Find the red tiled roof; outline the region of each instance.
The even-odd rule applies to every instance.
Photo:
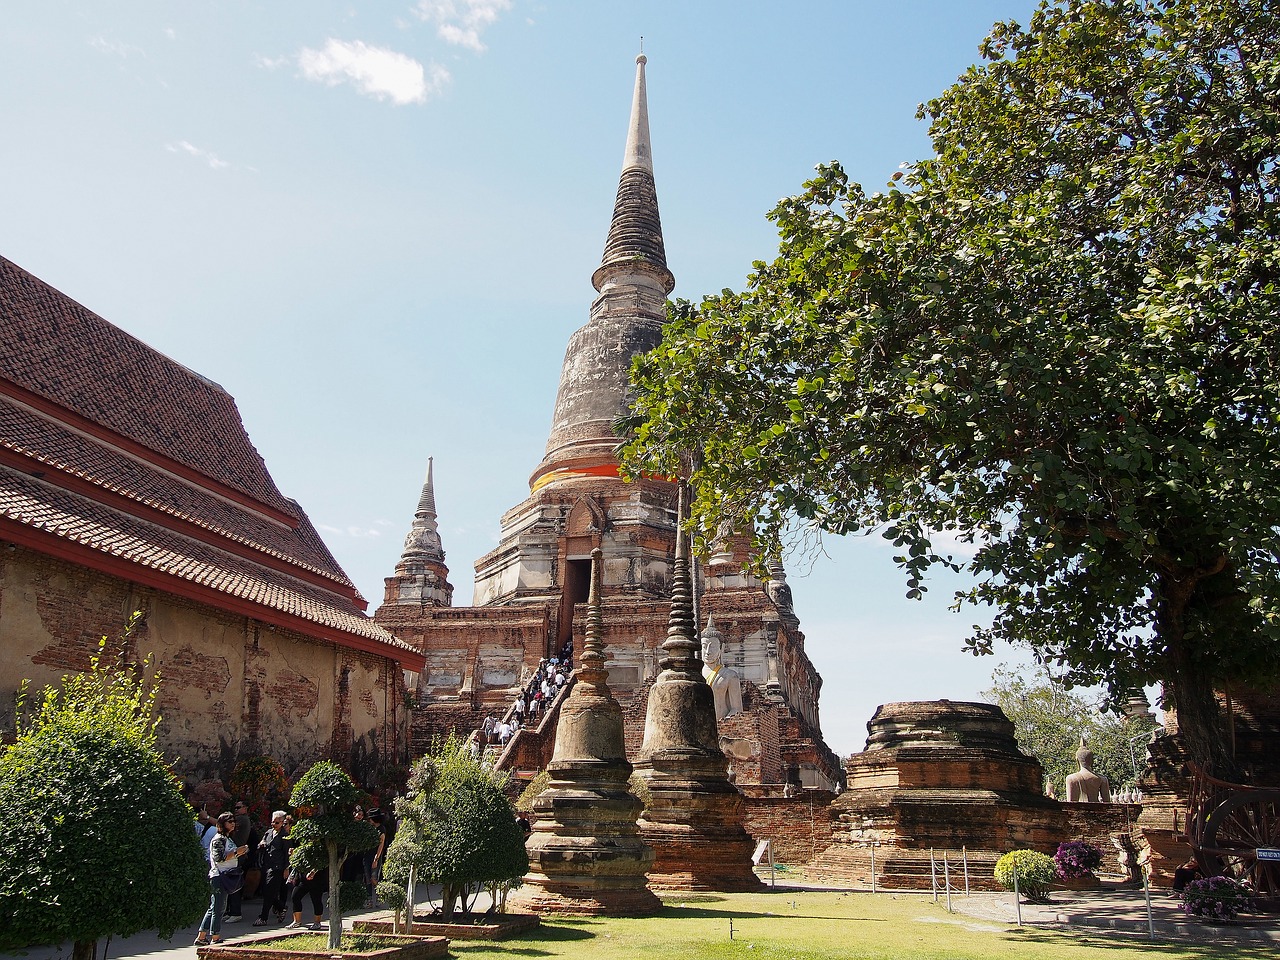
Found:
[[[279,492],[248,437],[233,400],[224,390],[143,344],[0,257],[0,535],[95,568],[344,645],[393,657],[415,669],[422,656],[364,615],[365,603],[299,506]]]
[[[38,465],[78,478],[100,489],[208,531],[209,536],[234,540],[247,548],[313,571],[316,575],[331,580],[337,588],[354,593],[354,587],[309,524],[290,529],[148,467],[123,454],[92,441],[0,395],[0,450],[31,461],[28,473]],[[294,513],[303,518],[303,512],[294,505]]]
[[[0,256],[0,369],[7,380],[145,447],[287,514],[293,509],[274,484],[260,455],[250,442],[232,397],[221,387],[153,349],[4,258]]]
[[[364,615],[353,602],[328,590],[272,570],[208,544],[122,512],[6,466],[0,465],[0,532],[31,542],[41,534],[150,571],[147,581],[178,580],[267,608],[287,617],[395,648],[389,655],[415,651]],[[169,585],[174,592],[185,593],[177,583]]]

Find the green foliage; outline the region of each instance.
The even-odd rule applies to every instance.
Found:
[[[291,834],[296,845],[290,856],[291,866],[302,871],[329,869],[330,918],[329,946],[336,951],[339,943],[343,905],[339,882],[339,867],[347,854],[373,848],[378,844],[378,830],[370,823],[353,819],[354,807],[364,795],[341,767],[329,760],[315,763],[299,780],[290,798],[291,806],[311,811],[311,815],[298,821]]]
[[[628,781],[628,790],[638,799],[639,799],[646,809],[649,807],[652,801],[652,793],[647,779],[638,773],[633,771]]]
[[[1231,766],[1212,692],[1215,684],[1265,683],[1280,676],[1280,337],[1280,130],[1274,105],[1280,97],[1280,9],[1264,0],[1048,0],[1026,26],[996,23],[979,64],[924,108],[937,156],[899,172],[881,192],[867,193],[833,163],[772,212],[782,238],[776,261],[757,264],[746,291],[673,306],[662,346],[635,361],[636,406],[627,469],[662,474],[692,470],[694,531],[717,531],[722,522],[754,535],[766,555],[778,550],[792,517],[832,534],[878,531],[898,548],[909,598],[925,592],[927,572],[963,566],[934,547],[938,531],[972,542],[974,586],[956,597],[995,610],[991,627],[974,629],[969,648],[987,654],[998,641],[1027,644],[1072,686],[1107,685],[1113,696],[1162,680],[1192,755],[1206,765]]]
[[[1041,902],[1048,899],[1050,885],[1057,879],[1057,868],[1053,858],[1043,853],[1030,850],[1017,850],[1004,855],[998,860],[994,869],[994,879],[1006,890],[1014,891],[1016,874],[1018,892],[1030,902]]]
[[[157,676],[146,676],[147,665],[104,664],[105,637],[88,673],[64,677],[62,689],[45,688],[32,717],[19,719],[17,740],[0,755],[0,911],[0,951],[69,941],[87,945],[105,936],[128,936],[144,930],[158,930],[163,937],[198,920],[208,900],[207,864],[193,829],[192,815],[169,768],[155,748]]]
[[[404,885],[411,866],[420,880],[441,884],[444,913],[450,917],[460,897],[468,910],[466,896],[483,885],[518,880],[529,869],[523,834],[515,821],[515,812],[502,791],[508,776],[496,773],[473,756],[463,743],[452,737],[439,743],[414,766],[409,776],[408,795],[397,804],[399,828],[388,854],[383,876]]]
[[[385,879],[378,883],[375,890],[377,898],[387,906],[398,912],[405,910],[407,906],[407,892],[404,885]]]
[[[549,787],[551,780],[549,769],[543,768],[537,772],[525,787],[516,802],[515,809],[522,813],[531,813],[533,809],[533,804],[541,793]]]
[[[984,698],[1000,707],[1014,725],[1019,749],[1041,762],[1046,778],[1058,797],[1065,797],[1065,778],[1079,769],[1075,756],[1083,736],[1094,755],[1094,772],[1106,777],[1113,791],[1136,783],[1134,764],[1145,761],[1144,735],[1148,735],[1159,726],[1151,719],[1131,719],[1098,709],[1098,705],[1066,689],[1043,671],[1031,681],[1006,668],[1000,668],[993,672],[993,686],[982,693]]]
[[[325,811],[350,813],[363,794],[343,769],[331,761],[321,761],[314,764],[299,780],[295,786],[290,798],[291,805]]]
[[[339,882],[339,899],[340,911],[344,915],[363,908],[368,901],[368,890],[363,880],[348,880]]]

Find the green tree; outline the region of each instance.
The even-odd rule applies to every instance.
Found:
[[[634,438],[625,451],[630,470],[671,473],[691,464],[697,528],[715,531],[723,521],[754,532],[764,552],[775,551],[794,514],[821,531],[844,534],[877,529],[897,546],[910,597],[920,597],[930,569],[962,565],[934,548],[933,532],[954,532],[978,548],[966,565],[977,581],[957,599],[994,608],[992,626],[974,629],[969,648],[988,654],[998,640],[1026,644],[1072,686],[1107,685],[1113,697],[1160,680],[1192,758],[1219,772],[1232,769],[1213,689],[1224,684],[1270,682],[1280,675],[1280,367],[1280,206],[1276,205],[1280,86],[1280,10],[1267,0],[1059,0],[1042,4],[1028,25],[996,23],[976,65],[922,111],[937,155],[897,173],[884,191],[868,194],[832,163],[772,213],[782,235],[778,258],[756,266],[747,290],[674,305],[663,345],[636,361]]]
[[[193,828],[193,813],[180,794],[180,786],[155,746],[155,699],[159,678],[121,663],[111,667],[105,660],[105,637],[88,673],[64,677],[61,688],[46,687],[29,719],[19,711],[17,737],[0,758],[0,918],[0,952],[72,941],[74,960],[93,960],[98,939],[156,929],[164,938],[199,919],[209,900],[208,866]]]
[[[1083,737],[1094,754],[1094,771],[1107,778],[1113,792],[1122,787],[1136,785],[1135,760],[1145,758],[1145,746],[1140,742],[1158,727],[1152,719],[1129,718],[1107,711],[1056,682],[1045,672],[1030,680],[1002,666],[993,672],[992,687],[982,692],[983,697],[999,706],[1015,726],[1015,733],[1020,749],[1040,762],[1048,782],[1060,798],[1065,797],[1065,778],[1079,768],[1075,756]]]
[[[509,775],[495,772],[471,754],[466,745],[452,737],[438,744],[415,764],[410,773],[407,796],[397,803],[399,826],[383,871],[387,879],[410,890],[419,879],[442,885],[441,912],[450,921],[460,900],[463,911],[469,913],[476,894],[485,884],[498,891],[520,879],[529,867],[523,834],[516,822],[515,811],[502,790]],[[413,904],[410,896],[410,923]]]
[[[296,845],[290,860],[296,869],[304,870],[328,868],[329,874],[329,949],[336,951],[341,947],[342,907],[340,892],[340,869],[343,861],[349,854],[373,848],[378,842],[378,830],[373,824],[354,819],[354,808],[364,795],[342,768],[331,761],[320,761],[313,765],[296,783],[290,799],[291,805],[311,811],[311,815],[296,823],[291,835]]]

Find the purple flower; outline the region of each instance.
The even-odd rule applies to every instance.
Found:
[[[1054,858],[1059,877],[1063,879],[1080,878],[1090,876],[1102,863],[1102,851],[1097,847],[1085,841],[1066,841],[1060,844]]]
[[[1223,875],[1190,881],[1182,893],[1182,909],[1189,916],[1212,920],[1232,920],[1236,918],[1240,910],[1248,907],[1252,897],[1252,890],[1247,881],[1239,881]]]

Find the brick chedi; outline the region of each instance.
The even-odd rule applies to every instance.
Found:
[[[426,600],[399,564],[375,619],[426,655],[414,720],[415,743],[422,747],[436,734],[474,729],[489,710],[503,714],[542,658],[558,654],[570,640],[581,650],[592,550],[602,550],[602,624],[608,639],[608,685],[622,708],[628,756],[633,758],[642,738],[648,692],[657,675],[667,623],[675,539],[676,485],[658,477],[626,482],[618,474],[616,420],[630,411],[629,370],[632,357],[658,345],[674,278],[667,265],[654,177],[644,58],[637,63],[623,165],[602,259],[591,279],[596,292],[587,323],[569,337],[545,451],[529,480],[529,497],[502,516],[498,546],[475,562],[474,606],[457,608],[434,597]],[[722,631],[724,664],[742,680],[744,712],[726,720],[721,733],[747,743],[735,765],[737,782],[779,792],[788,777],[807,786],[831,786],[843,777],[839,760],[822,740],[817,704],[822,682],[806,653],[798,619],[757,579],[742,572],[740,550],[731,560],[697,568],[700,603]],[[524,771],[547,765],[555,742],[555,712],[517,734],[498,764]]]
[[[711,687],[704,680],[693,614],[686,534],[678,529],[668,633],[659,675],[649,694],[644,735],[635,769],[646,782],[650,796],[639,824],[642,837],[654,850],[654,863],[649,876],[650,885],[659,889],[741,891],[758,889],[761,883],[752,870],[752,839],[744,829],[744,801],[729,779],[726,760],[720,746]]]
[[[1030,848],[1052,853],[1065,834],[1066,818],[1057,802],[1042,795],[1043,771],[1038,761],[1019,752],[1012,723],[992,704],[943,701],[888,703],[878,708],[870,723],[866,750],[847,759],[848,790],[832,803],[834,843],[809,866],[810,873],[820,880],[870,882],[870,844],[876,844],[877,883],[886,887],[929,887],[930,854],[940,862],[945,852],[955,865],[963,852],[969,863],[971,882],[991,886],[991,869],[999,855],[1014,849]]]
[[[531,867],[513,903],[538,911],[581,914],[648,915],[661,908],[661,902],[646,886],[646,872],[653,860],[653,852],[641,839],[636,823],[642,804],[627,788],[632,768],[626,757],[622,710],[608,689],[600,610],[602,550],[593,550],[585,636],[574,685],[561,711],[550,765],[551,785],[535,801],[536,826],[527,844]]]
[[[429,458],[427,474],[411,528],[406,538],[401,559],[397,565],[394,576],[385,580],[384,602],[391,606],[410,606],[417,605],[447,607],[452,604],[453,586],[449,581],[444,551],[438,528],[434,494],[433,462]]]

